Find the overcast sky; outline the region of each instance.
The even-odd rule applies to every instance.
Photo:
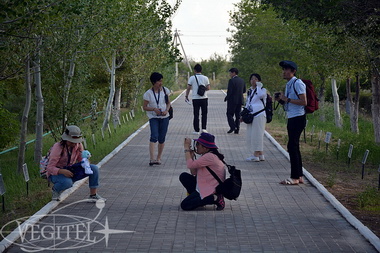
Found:
[[[234,9],[234,4],[239,2],[241,0],[182,0],[182,2],[179,9],[172,20],[173,24],[173,29],[178,29],[181,40],[187,57],[197,61],[208,59],[212,55],[216,53],[220,55],[227,55],[229,49],[225,38],[230,37],[230,33],[225,30],[230,27],[229,22],[229,11]]]

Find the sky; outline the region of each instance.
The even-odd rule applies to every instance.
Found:
[[[226,29],[231,28],[229,21],[229,12],[234,9],[234,4],[238,3],[241,0],[183,0],[178,10],[172,19],[173,27],[173,33],[175,29],[177,29],[186,54],[187,58],[197,61],[209,59],[214,53],[224,56],[228,56],[228,52],[229,48],[225,38],[232,36]],[[183,54],[181,47],[179,46],[180,51]]]

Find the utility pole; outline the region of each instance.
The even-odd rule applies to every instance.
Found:
[[[175,65],[175,81],[177,88],[178,86],[178,63],[176,60]],[[173,42],[174,47],[177,48],[178,44],[177,39],[177,29],[175,29],[174,37]]]
[[[186,62],[189,68],[190,72],[192,72],[192,69],[186,55],[184,48],[182,43],[177,29],[175,30],[174,39],[175,43],[176,43],[178,38],[178,41],[181,46],[182,51]],[[177,46],[177,44],[174,45]]]

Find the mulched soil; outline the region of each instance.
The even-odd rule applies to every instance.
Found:
[[[344,206],[359,220],[380,238],[380,209],[378,206],[376,211],[370,211],[360,208],[358,200],[358,194],[364,191],[369,185],[377,188],[378,177],[378,173],[366,173],[365,180],[361,180],[361,170],[360,165],[356,166],[359,169],[349,170],[345,169],[347,165],[336,162],[336,159],[317,159],[313,153],[314,147],[302,142],[301,145],[301,151],[303,158],[304,167]],[[269,128],[267,124],[267,131],[286,149],[287,136],[286,128],[274,127],[272,124]]]

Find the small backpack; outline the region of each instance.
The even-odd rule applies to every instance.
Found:
[[[306,85],[306,92],[307,104],[305,107],[305,112],[308,113],[312,113],[320,108],[318,103],[319,99],[318,99],[313,85],[311,81],[310,80],[302,79],[301,78],[302,82]],[[298,97],[298,93],[297,93],[295,88],[293,84],[294,91]]]
[[[267,93],[266,102],[265,104],[262,98],[261,100],[264,106],[266,115],[266,122],[269,123],[272,121],[273,113],[273,101],[272,97],[268,94]]]
[[[207,169],[213,177],[217,180],[219,184],[216,188],[216,192],[217,194],[221,194],[226,198],[230,200],[237,200],[240,194],[242,185],[241,171],[239,170],[234,166],[226,164],[229,174],[230,172],[230,177],[228,178],[223,182],[220,179],[212,169],[207,166],[206,167]]]

